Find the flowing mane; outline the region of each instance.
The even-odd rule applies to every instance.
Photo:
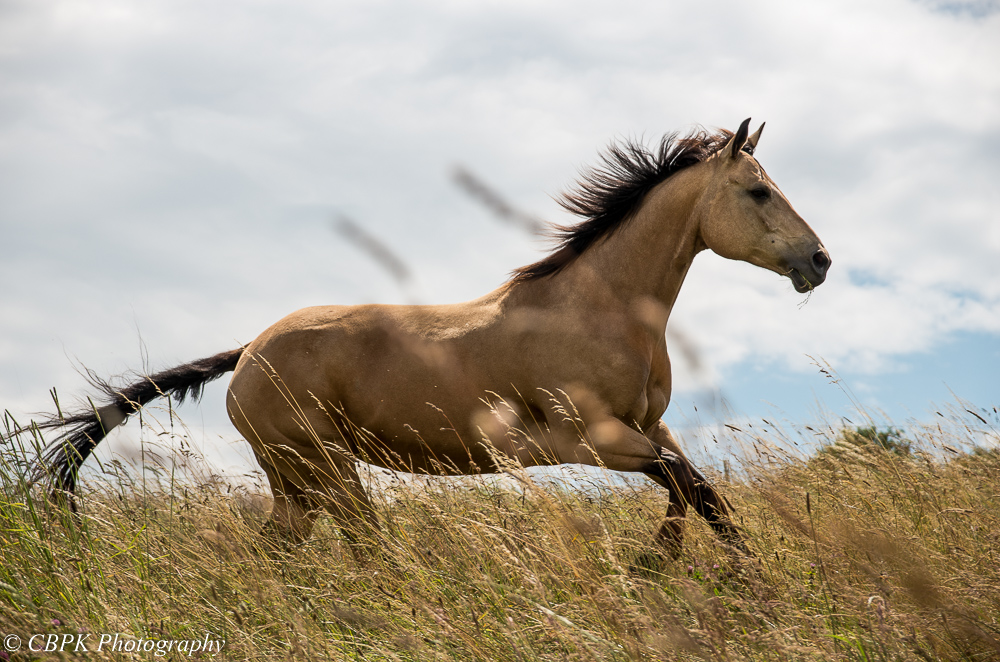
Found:
[[[511,282],[515,283],[546,277],[559,272],[599,239],[611,235],[631,218],[650,190],[677,172],[705,160],[724,146],[734,134],[726,129],[711,134],[702,128],[682,137],[675,132],[664,135],[655,151],[632,139],[612,144],[600,157],[599,165],[583,172],[575,187],[561,195],[557,201],[563,208],[583,218],[581,222],[568,226],[553,225],[548,234],[558,244],[553,252],[538,262],[518,268],[512,274]]]

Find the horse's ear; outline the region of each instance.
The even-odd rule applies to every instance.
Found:
[[[730,141],[728,146],[731,157],[735,159],[745,144],[748,136],[748,129],[750,118],[743,121],[736,133]]]
[[[760,136],[764,127],[765,123],[762,123],[756,132],[749,137],[746,144],[745,149],[750,155],[753,155],[755,151],[759,141]]]

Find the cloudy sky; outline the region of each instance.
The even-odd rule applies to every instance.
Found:
[[[915,0],[779,2],[437,2],[0,0],[0,406],[20,418],[51,407],[48,390],[55,386],[65,402],[85,389],[75,364],[109,375],[136,368],[160,369],[246,343],[280,317],[306,304],[468,300],[499,286],[512,268],[537,259],[546,245],[497,217],[454,184],[453,170],[464,166],[526,213],[561,223],[570,221],[553,200],[609,142],[627,137],[653,141],[666,131],[737,126],[746,116],[768,123],[756,156],[826,244],[834,262],[828,281],[807,300],[776,275],[705,253],[697,258],[671,320],[677,336],[696,349],[697,365],[676,357],[675,421],[780,415],[802,423],[823,414],[853,417],[852,401],[902,421],[926,418],[956,395],[981,408],[1000,405],[1000,2]],[[406,287],[333,227],[346,216],[403,258],[414,276]],[[235,439],[222,410],[223,385],[215,385],[202,405],[181,410],[190,427]],[[843,384],[832,384],[816,364],[833,367]]]

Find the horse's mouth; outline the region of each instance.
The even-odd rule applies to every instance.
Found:
[[[791,281],[795,290],[799,293],[805,293],[811,291],[814,287],[797,269],[793,268],[787,274]]]

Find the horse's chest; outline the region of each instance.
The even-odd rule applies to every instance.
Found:
[[[615,414],[628,423],[636,422],[643,428],[659,420],[666,408],[669,401],[671,389],[671,379],[669,361],[665,352],[658,348],[652,348],[648,351],[642,352],[624,353],[608,364],[609,368],[617,373],[618,377],[615,381],[619,386],[617,393],[612,395]]]
[[[670,382],[669,365],[664,353],[657,352],[655,348],[639,347],[632,343],[621,342],[611,345],[606,345],[597,353],[598,359],[590,365],[589,381],[616,416],[630,423],[635,422],[645,424],[647,417],[658,419],[665,409],[670,393]]]

